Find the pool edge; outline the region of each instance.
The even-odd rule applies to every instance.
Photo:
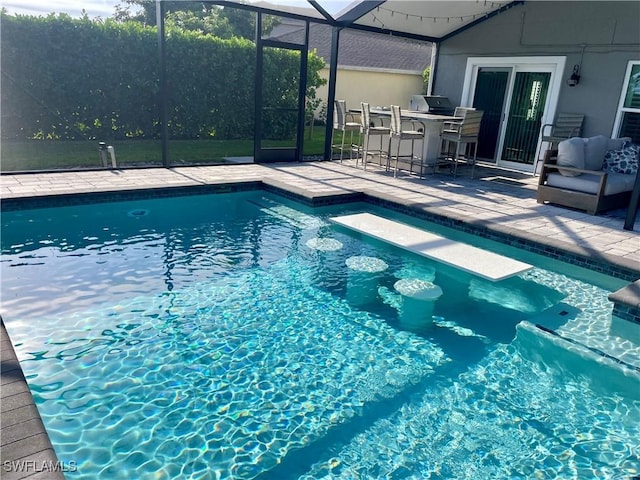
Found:
[[[1,385],[0,400],[2,407],[0,418],[0,460],[3,480],[44,478],[51,479],[65,479],[62,471],[65,466],[57,457],[28,385],[3,320],[0,316],[0,340],[2,356],[0,372]]]

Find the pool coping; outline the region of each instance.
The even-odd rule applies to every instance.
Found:
[[[625,287],[609,295],[609,300],[614,303],[613,311],[613,315],[621,319],[640,325],[640,280],[638,280]]]
[[[523,232],[514,228],[478,219],[471,219],[462,213],[458,215],[441,208],[368,189],[344,189],[338,192],[314,192],[271,178],[264,178],[259,180],[225,180],[203,184],[160,187],[156,186],[18,197],[3,198],[0,207],[0,212],[32,208],[45,208],[61,206],[153,198],[263,190],[314,207],[363,202],[389,209],[418,219],[427,221],[526,250],[621,279],[634,282],[608,296],[614,304],[614,315],[640,325],[640,269],[640,262],[629,260],[528,232],[525,237]],[[2,324],[2,388],[1,396],[3,403],[2,433],[4,442],[5,428],[4,411],[5,377],[17,371],[14,365],[5,372],[5,355],[9,356],[19,370],[21,377],[9,383],[16,383],[12,388],[20,391],[25,404],[20,407],[35,413],[31,427],[40,429],[34,434],[29,430],[25,430],[23,438],[14,442],[18,447],[21,442],[36,435],[39,451],[30,453],[15,448],[7,454],[2,443],[2,462],[27,458],[34,461],[33,465],[62,465],[57,458],[34,402],[3,323]],[[60,471],[35,472],[20,476],[11,476],[14,472],[3,471],[3,478],[65,478]]]
[[[0,399],[1,405],[0,428],[0,460],[3,480],[26,479],[65,479],[62,471],[63,465],[59,462],[47,433],[17,357],[15,350],[6,330],[4,323],[0,316],[0,329],[1,361],[0,374],[1,384]]]

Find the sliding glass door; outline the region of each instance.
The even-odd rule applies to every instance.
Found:
[[[525,58],[469,58],[462,102],[485,112],[479,138],[478,155],[481,159],[493,161],[499,166],[531,172],[535,163],[535,157],[538,150],[542,125],[553,121],[560,85],[560,77],[564,67],[564,57],[527,57]]]

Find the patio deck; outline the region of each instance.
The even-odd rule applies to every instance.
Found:
[[[476,179],[445,174],[430,175],[421,180],[408,175],[395,177],[372,165],[365,172],[346,161],[262,165],[246,164],[241,165],[120,170],[4,175],[0,177],[0,196],[7,204],[40,197],[45,205],[52,196],[107,192],[120,192],[177,187],[223,185],[242,182],[260,182],[273,188],[316,201],[329,197],[362,193],[379,202],[400,205],[407,210],[448,219],[455,225],[470,225],[514,239],[535,243],[552,252],[564,252],[578,263],[586,257],[615,270],[626,271],[630,281],[640,278],[640,222],[636,222],[635,231],[623,230],[625,211],[596,216],[549,205],[538,205],[535,199],[537,178],[489,168],[478,168]],[[3,471],[3,478],[52,478],[51,472],[38,472],[37,468],[57,462],[39,416],[15,420],[17,413],[33,411],[33,401],[21,375],[16,375],[15,353],[3,327],[2,350],[2,463],[19,460],[33,460],[29,471]],[[640,304],[639,288],[630,288],[631,294],[617,295],[636,309]],[[28,447],[38,440],[38,448]]]

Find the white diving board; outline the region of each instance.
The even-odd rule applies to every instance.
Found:
[[[526,271],[532,268],[531,265],[488,251],[424,231],[420,229],[368,213],[361,213],[330,218],[335,223],[418,254],[476,275],[491,281],[498,281]]]

